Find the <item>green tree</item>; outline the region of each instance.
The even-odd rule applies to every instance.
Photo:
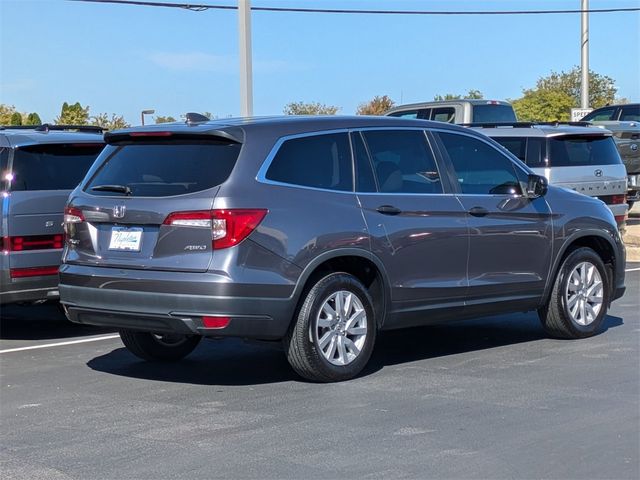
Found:
[[[89,122],[89,107],[82,107],[78,101],[74,104],[70,105],[66,102],[64,102],[61,109],[61,114],[55,120],[55,124],[70,125],[87,125]]]
[[[566,92],[554,90],[546,90],[530,89],[523,92],[524,94],[522,98],[511,101],[518,119],[522,121],[566,121],[570,120],[570,109],[575,106],[574,99]]]
[[[167,123],[176,122],[176,120],[174,117],[170,116],[155,116],[154,119],[156,124]]]
[[[542,90],[561,91],[571,96],[574,102],[574,107],[579,107],[581,99],[581,69],[576,65],[573,69],[567,72],[552,72],[549,76],[540,78],[536,84],[536,90]],[[598,108],[609,104],[614,103],[617,90],[615,86],[615,81],[610,77],[596,73],[590,70],[589,73],[589,106],[592,108]]]
[[[108,130],[113,130],[125,128],[130,127],[130,124],[124,120],[123,116],[119,116],[115,114],[111,114],[111,118],[110,119],[107,113],[102,113],[95,116],[91,117],[91,123],[89,124],[99,126]]]
[[[10,125],[18,126],[22,125],[22,116],[19,112],[15,111],[11,116],[10,121]]]
[[[5,104],[0,104],[0,125],[10,125],[12,116],[16,111],[15,107],[11,105]]]
[[[340,109],[340,107],[322,104],[318,102],[291,102],[284,107],[283,112],[287,115],[335,115]]]
[[[358,115],[383,115],[396,104],[389,96],[385,95],[383,96],[376,96],[368,102],[362,103],[358,106],[356,113]]]
[[[454,94],[448,93],[443,96],[443,95],[438,94],[434,96],[434,101],[458,100],[459,99],[480,99],[484,98],[482,92],[478,90],[470,89],[466,95]]]
[[[43,123],[42,122],[38,114],[34,112],[28,114],[25,123],[25,125],[40,125]]]

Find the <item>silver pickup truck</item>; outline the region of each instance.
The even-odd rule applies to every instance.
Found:
[[[634,202],[640,200],[640,104],[625,104],[623,105],[612,105],[596,109],[581,120],[590,122],[594,125],[610,130],[613,134],[616,145],[627,171],[628,179],[628,185],[627,200],[631,209]]]

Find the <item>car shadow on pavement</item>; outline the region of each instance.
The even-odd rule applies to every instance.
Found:
[[[86,364],[92,369],[110,374],[142,379],[191,384],[241,386],[303,380],[295,374],[287,362],[280,343],[245,342],[238,339],[207,340],[203,341],[189,357],[176,363],[158,363],[141,361],[122,347],[92,359]],[[547,339],[535,314],[520,314],[479,319],[443,325],[411,328],[380,333],[371,360],[359,377],[366,377],[388,366]],[[609,315],[605,320],[603,331],[622,325],[623,319]]]
[[[109,329],[75,324],[68,321],[57,302],[48,302],[37,305],[24,305],[12,304],[0,306],[0,340],[51,340],[102,334],[112,332],[114,329]]]

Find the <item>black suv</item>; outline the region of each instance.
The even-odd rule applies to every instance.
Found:
[[[67,239],[60,285],[61,299],[72,322],[118,327],[126,347],[139,357],[151,360],[176,360],[190,353],[203,336],[233,336],[283,341],[291,366],[302,376],[319,382],[352,378],[365,366],[373,349],[377,331],[510,312],[538,310],[544,327],[553,337],[578,338],[595,334],[601,327],[610,302],[623,294],[625,252],[613,215],[603,202],[552,186],[498,144],[482,134],[445,123],[382,117],[286,117],[259,119],[235,119],[142,127],[106,133],[107,146],[82,183],[71,194],[65,217]]]
[[[35,127],[0,127],[0,162],[2,202],[2,216],[0,226],[0,236],[2,240],[2,254],[0,258],[0,303],[44,301],[58,298],[58,273],[64,242],[62,225],[64,206],[71,191],[82,179],[104,146],[103,128],[87,126],[71,126],[43,125]]]

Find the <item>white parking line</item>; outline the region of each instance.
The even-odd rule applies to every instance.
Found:
[[[640,271],[640,267],[636,268],[626,269],[625,272],[629,272]]]
[[[119,334],[115,334],[111,335],[108,335],[97,337],[86,338],[77,340],[62,342],[47,344],[31,346],[15,348],[0,350],[0,354],[22,351],[55,347],[76,344],[92,342],[112,339],[119,338]]]

